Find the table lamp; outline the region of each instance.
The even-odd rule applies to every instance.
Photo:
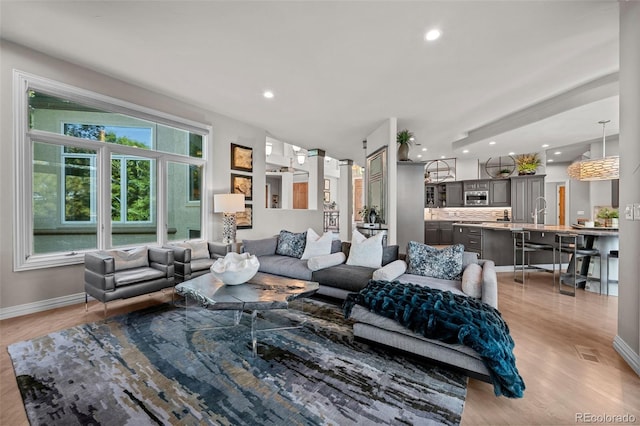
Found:
[[[214,213],[223,213],[223,243],[227,244],[235,242],[236,232],[236,213],[245,210],[244,202],[245,194],[214,194]]]

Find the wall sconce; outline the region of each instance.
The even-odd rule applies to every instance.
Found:
[[[267,142],[266,145],[266,149],[265,149],[267,157],[268,156],[270,156],[272,152],[273,147],[271,142]]]
[[[236,234],[236,213],[241,212],[245,210],[244,199],[245,198],[244,194],[214,194],[214,213],[223,213],[223,243],[227,244],[235,242]]]
[[[297,154],[297,161],[299,165],[305,164],[304,163],[306,158],[306,154],[301,151],[300,150]]]

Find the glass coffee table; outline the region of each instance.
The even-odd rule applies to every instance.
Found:
[[[199,306],[212,310],[227,310],[234,311],[234,325],[239,325],[243,311],[251,311],[251,327],[252,355],[257,356],[257,332],[291,329],[301,327],[281,327],[257,330],[256,325],[258,312],[267,310],[288,309],[290,301],[312,295],[318,290],[319,284],[315,282],[292,279],[258,272],[248,283],[237,285],[225,285],[210,273],[205,274],[177,285],[175,289],[176,293],[186,298],[195,300]],[[189,303],[186,303],[185,310],[189,310]]]

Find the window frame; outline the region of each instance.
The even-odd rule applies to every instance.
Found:
[[[34,229],[33,218],[33,143],[39,142],[57,145],[64,151],[65,146],[96,150],[97,250],[112,249],[111,197],[110,182],[112,154],[138,157],[142,159],[156,160],[156,198],[155,202],[156,244],[162,246],[167,240],[167,181],[167,165],[168,161],[202,166],[201,193],[206,193],[207,149],[212,130],[211,126],[186,119],[97,93],[13,69],[14,155],[13,215],[15,225],[13,242],[14,250],[13,263],[14,271],[29,270],[84,263],[84,253],[95,251],[94,249],[40,254],[33,254]],[[202,158],[114,144],[108,144],[29,128],[29,94],[32,90],[63,98],[114,113],[119,113],[201,135],[203,139]],[[207,221],[208,201],[206,197],[201,197],[201,225],[203,238],[207,237]]]

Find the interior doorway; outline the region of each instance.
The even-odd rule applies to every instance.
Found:
[[[293,182],[293,209],[308,209],[308,182]]]

